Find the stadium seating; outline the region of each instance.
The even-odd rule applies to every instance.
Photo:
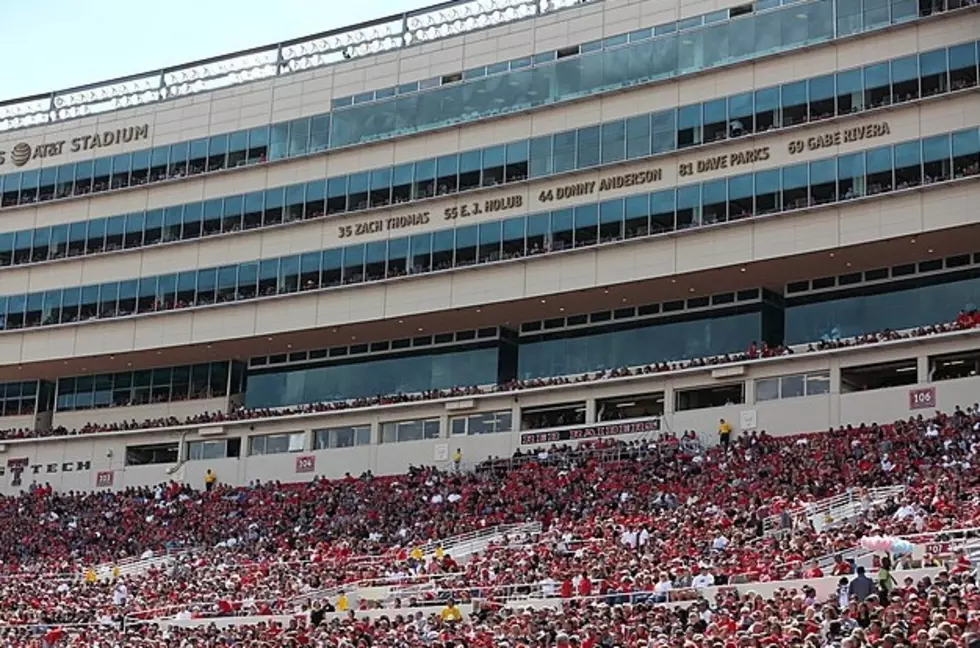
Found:
[[[738,629],[772,643],[792,643],[793,634],[832,636],[829,608],[810,605],[802,592],[766,600],[724,593],[711,611],[691,614],[659,603],[694,601],[709,586],[850,573],[833,555],[856,548],[864,535],[902,535],[976,526],[980,517],[978,480],[971,466],[980,432],[980,413],[973,409],[892,423],[782,437],[742,435],[727,453],[722,448],[700,449],[667,435],[646,444],[603,443],[555,448],[457,474],[418,467],[406,475],[294,484],[271,483],[201,492],[176,484],[116,493],[58,493],[42,486],[20,497],[0,499],[0,558],[3,564],[0,638],[15,646],[59,638],[68,645],[224,645],[228,644],[432,646],[673,645],[683,637],[696,645],[741,642]],[[830,495],[901,484],[901,495],[816,531],[810,524],[768,530],[764,521],[785,511],[788,520]],[[438,538],[526,520],[540,520],[542,532],[532,537],[504,538],[460,562],[439,548]],[[973,627],[957,621],[960,603],[941,602],[955,596],[946,584],[921,586],[920,604],[944,609],[947,636]],[[225,619],[236,616],[278,618],[292,619],[283,627],[250,621],[237,628],[160,629],[167,619]],[[316,630],[306,624],[312,602],[336,608],[343,590],[346,606],[385,616],[374,621],[328,619]],[[167,549],[175,558],[116,578],[96,568]],[[478,604],[465,621],[447,624],[440,617],[448,600]],[[550,598],[562,600],[560,607],[524,614],[519,601]],[[404,609],[425,610],[418,620],[398,619]],[[919,626],[939,633],[927,612]],[[862,631],[884,633],[888,628],[870,622]],[[382,591],[377,600],[357,594]],[[852,629],[845,618],[838,633]]]

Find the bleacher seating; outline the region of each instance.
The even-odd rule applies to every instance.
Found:
[[[1,639],[7,645],[31,645],[47,635],[50,645],[217,646],[221,645],[428,646],[544,646],[743,645],[795,643],[793,637],[822,646],[857,629],[867,634],[895,632],[894,606],[927,605],[945,614],[948,629],[922,610],[919,626],[939,637],[974,629],[964,607],[977,596],[966,556],[904,558],[897,568],[927,567],[940,560],[963,585],[956,604],[948,583],[905,586],[896,570],[898,601],[886,611],[870,604],[845,606],[857,618],[832,619],[835,602],[809,601],[805,592],[781,593],[767,599],[721,589],[715,601],[697,602],[706,587],[850,575],[854,565],[826,558],[856,548],[864,535],[910,535],[977,526],[980,519],[980,479],[972,468],[980,441],[980,413],[974,410],[781,438],[755,433],[739,437],[730,450],[683,447],[669,434],[643,444],[606,442],[550,449],[520,461],[488,462],[475,471],[458,473],[418,467],[405,475],[293,484],[270,483],[202,492],[175,483],[114,493],[58,493],[42,486],[19,497],[0,498]],[[764,520],[837,494],[901,483],[902,493],[818,531],[809,523],[767,534]],[[480,551],[455,559],[438,540],[495,526],[539,521],[540,533],[500,536]],[[174,558],[117,577],[103,567],[168,550]],[[467,618],[456,623],[445,609],[448,600],[458,600]],[[527,615],[522,602],[559,601]],[[405,609],[419,609],[422,618],[402,618]],[[205,619],[193,629],[173,624]],[[685,602],[710,611],[686,612]],[[286,618],[284,627],[259,621]],[[326,615],[339,606],[355,613]],[[859,615],[880,615],[878,626]]]

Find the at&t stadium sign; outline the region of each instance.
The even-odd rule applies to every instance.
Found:
[[[9,162],[16,167],[21,167],[33,160],[54,158],[62,155],[66,152],[74,153],[116,146],[123,144],[145,140],[149,138],[149,124],[144,124],[137,126],[132,126],[76,137],[69,140],[63,140],[40,144],[32,144],[25,142],[18,143],[8,151],[0,149],[0,167]]]

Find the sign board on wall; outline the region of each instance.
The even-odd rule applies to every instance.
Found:
[[[434,461],[440,462],[443,461],[447,461],[449,458],[449,445],[444,443],[434,445]]]
[[[16,167],[21,167],[33,160],[49,159],[59,157],[69,152],[74,153],[119,146],[126,143],[142,141],[149,139],[149,123],[136,126],[130,126],[109,131],[95,132],[68,140],[56,140],[43,143],[18,142],[8,151],[0,149],[0,167],[8,160]]]
[[[757,410],[751,409],[753,410],[744,410],[740,412],[740,420],[739,429],[743,431],[752,431],[757,429]]]
[[[295,473],[311,473],[315,471],[315,456],[311,455],[304,455],[302,456],[298,456],[295,461]]]
[[[95,484],[97,488],[104,488],[111,487],[114,482],[114,471],[99,471],[96,476],[96,482]]]
[[[936,388],[932,387],[914,388],[909,391],[909,408],[912,410],[927,409],[934,409],[937,407]]]
[[[594,425],[543,431],[521,433],[521,445],[527,445],[595,439],[660,431],[661,427],[661,421],[659,417],[646,420],[622,423],[602,423]]]

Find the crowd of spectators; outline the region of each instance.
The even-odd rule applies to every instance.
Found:
[[[495,393],[545,387],[584,383],[631,376],[657,374],[699,367],[712,367],[764,358],[876,344],[881,342],[920,337],[980,327],[980,311],[963,311],[954,322],[900,331],[888,330],[844,338],[832,331],[822,340],[801,347],[773,346],[752,341],[744,352],[686,360],[617,368],[574,375],[511,381],[493,386],[459,386],[451,389],[383,395],[278,408],[248,408],[237,406],[225,411],[204,412],[184,418],[170,417],[112,422],[90,422],[80,428],[70,429],[60,426],[45,428],[21,428],[0,430],[0,440],[56,437],[183,426],[197,426],[327,412]]]
[[[130,640],[147,646],[204,645],[226,632],[267,633],[269,629],[194,631],[191,639],[174,630],[167,639],[137,621],[159,615],[299,614],[325,589],[368,579],[430,578],[439,585],[405,595],[404,600],[360,601],[358,607],[397,607],[423,603],[439,608],[448,600],[496,600],[516,594],[607,599],[639,591],[656,593],[650,600],[696,598],[698,586],[822,576],[817,559],[855,546],[863,535],[915,533],[976,525],[980,516],[980,479],[972,468],[980,447],[980,410],[976,406],[945,415],[786,437],[747,433],[729,447],[694,451],[669,434],[656,441],[630,444],[605,442],[583,449],[556,448],[483,464],[478,471],[456,473],[419,467],[400,477],[363,476],[301,484],[253,484],[242,489],[219,485],[207,492],[174,483],[113,493],[58,493],[41,484],[19,497],[0,499],[0,558],[5,572],[0,578],[0,622],[25,627],[60,627],[71,636],[73,623],[96,623],[105,629],[84,631],[110,637],[119,614],[131,618]],[[904,495],[851,521],[818,532],[805,525],[778,535],[765,535],[764,519],[843,491],[892,484],[906,485]],[[534,542],[501,542],[464,562],[445,556],[416,557],[414,547],[473,529],[529,520],[540,521],[545,532]],[[194,547],[198,550],[171,564],[120,579],[87,578],[87,568],[153,550]],[[337,647],[345,632],[364,623],[270,632],[296,633],[297,646],[328,639]],[[479,645],[472,635],[451,636],[468,646]],[[492,641],[501,646],[500,625],[491,625]],[[420,646],[401,634],[396,645]],[[65,638],[88,647],[92,640]],[[541,645],[559,645],[555,636]]]
[[[975,648],[980,642],[980,623],[976,614],[980,604],[980,592],[973,574],[944,572],[895,586],[886,596],[851,596],[845,593],[819,598],[812,589],[785,589],[768,598],[751,592],[721,591],[714,598],[689,606],[667,607],[645,600],[620,602],[609,599],[582,599],[557,608],[535,609],[484,607],[464,620],[443,612],[402,614],[396,611],[372,621],[352,614],[313,625],[302,618],[234,627],[204,626],[186,629],[132,624],[122,627],[43,629],[0,626],[0,641],[27,648],[58,645],[95,647],[174,648],[272,647],[299,648],[636,648],[668,647],[687,648],[763,648],[769,646],[860,648],[866,646],[932,648]]]

